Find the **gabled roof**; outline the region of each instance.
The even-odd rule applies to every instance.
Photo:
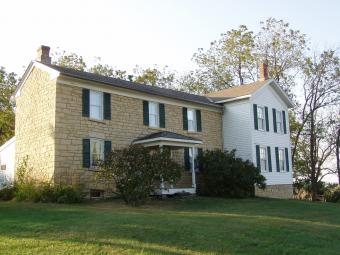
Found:
[[[241,85],[236,87],[229,88],[214,92],[206,94],[206,96],[210,98],[215,99],[214,101],[216,101],[216,99],[221,99],[219,100],[225,99],[238,97],[248,95],[250,95],[256,91],[268,82],[268,80],[266,81],[259,81],[245,85]]]
[[[205,95],[216,103],[223,103],[249,98],[258,91],[267,86],[271,86],[288,107],[288,108],[292,108],[294,106],[292,102],[287,95],[273,79],[269,79],[264,81],[258,81],[246,85],[242,85],[235,87],[229,88],[219,91],[210,93]]]
[[[217,107],[221,107],[215,104],[212,100],[207,97],[184,92],[180,91],[142,84],[124,80],[116,78],[109,77],[101,75],[72,69],[55,65],[50,65],[37,62],[58,72],[63,75],[75,78],[97,82],[116,87],[143,92],[149,94],[155,95],[182,100],[195,103]]]

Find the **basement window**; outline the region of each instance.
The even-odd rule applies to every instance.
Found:
[[[91,189],[90,192],[90,198],[103,198],[104,196],[104,192],[103,190]]]

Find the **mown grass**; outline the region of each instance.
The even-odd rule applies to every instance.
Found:
[[[313,203],[309,202],[268,199],[257,199],[235,200],[204,198],[194,198],[192,199],[170,199],[163,201],[151,201],[148,205],[138,208],[126,207],[122,201],[118,200],[108,202],[90,203],[74,205],[40,204],[8,202],[0,202],[0,254],[184,254],[266,254],[270,255],[281,254],[340,254],[340,204]]]

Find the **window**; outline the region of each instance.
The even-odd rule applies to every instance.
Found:
[[[281,172],[285,171],[285,158],[284,149],[280,149],[278,150],[279,154],[279,169]]]
[[[96,167],[100,162],[100,161],[104,160],[104,141],[99,139],[91,139],[90,142],[90,162],[91,166]]]
[[[262,107],[257,107],[257,111],[258,123],[258,129],[260,130],[264,130],[265,126],[265,119],[264,108]]]
[[[90,93],[90,118],[96,119],[99,120],[103,120],[103,94],[102,92],[94,91],[91,90]]]
[[[260,147],[260,163],[261,171],[266,171],[268,170],[267,157],[267,152],[265,147]]]
[[[159,127],[159,104],[155,102],[149,102],[149,126],[152,127]]]
[[[188,109],[187,111],[188,127],[188,131],[192,131],[195,132],[197,131],[196,114],[196,110],[192,109]]]
[[[198,168],[197,159],[196,161],[198,154],[198,149],[196,148],[190,148],[189,151],[189,156],[190,166],[190,170],[192,169],[192,165],[194,161],[194,165],[196,171]]]
[[[282,116],[281,111],[276,111],[276,123],[277,131],[278,133],[282,133],[283,129],[282,124]]]

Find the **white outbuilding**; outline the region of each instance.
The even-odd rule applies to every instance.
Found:
[[[4,187],[13,183],[14,177],[15,156],[15,137],[13,137],[0,147],[0,189]]]

